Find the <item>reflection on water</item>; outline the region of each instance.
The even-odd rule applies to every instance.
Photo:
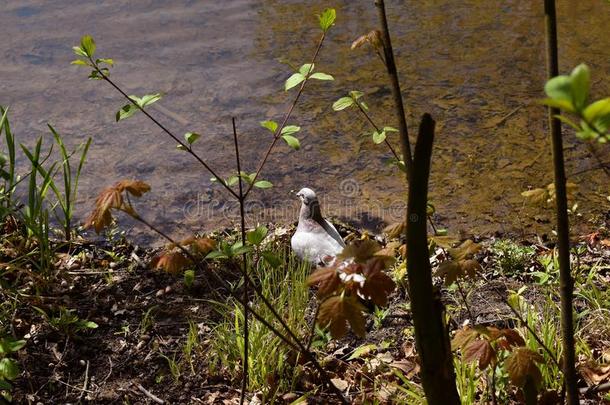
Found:
[[[221,2],[141,0],[134,1],[8,0],[3,7],[0,34],[3,38],[0,103],[11,107],[14,132],[29,145],[43,133],[50,141],[45,122],[51,122],[73,146],[91,135],[94,140],[82,179],[78,215],[83,218],[100,189],[122,178],[138,178],[151,184],[154,190],[141,201],[141,212],[177,236],[236,223],[234,205],[187,154],[175,151],[173,143],[141,115],[116,124],[113,115],[124,102],[106,84],[86,81],[84,70],[70,66],[71,48],[85,32],[95,36],[99,54],[116,59],[112,75],[133,95],[161,91],[167,94],[153,111],[163,123],[179,134],[190,131],[204,134],[196,148],[215,168],[229,176],[233,163],[230,117],[236,117],[247,171],[253,171],[271,139],[257,123],[265,119],[280,119],[292,95],[283,93],[282,84],[291,71],[279,58],[298,64],[309,60],[317,35],[315,14],[327,6],[337,7],[338,19],[324,47],[318,68],[335,76],[335,83],[312,83],[290,122],[304,127],[299,134],[303,148],[298,153],[281,144],[270,160],[262,176],[274,182],[276,188],[254,192],[249,221],[295,221],[298,202],[290,192],[309,185],[324,196],[324,210],[344,220],[375,227],[402,217],[405,180],[384,164],[389,153],[362,134],[369,129],[361,118],[348,111],[333,113],[331,103],[349,90],[363,90],[376,122],[395,126],[385,74],[378,60],[365,50],[349,51],[351,40],[376,26],[376,14],[371,1],[310,1],[238,0]],[[520,191],[552,182],[550,150],[545,134],[545,110],[536,104],[545,78],[542,4],[526,1],[388,1],[390,19],[412,134],[422,112],[430,112],[438,123],[430,194],[438,210],[438,222],[453,231],[471,233],[549,231],[549,212],[523,209]],[[610,6],[598,0],[574,2],[562,0],[559,5],[561,67],[564,72],[584,60],[593,68],[594,97],[610,94],[608,83],[610,38],[607,28]],[[583,213],[608,211],[608,178],[598,170],[571,179],[581,185],[578,200]],[[578,172],[597,164],[586,147],[567,136],[568,173]],[[608,148],[600,148],[601,159],[609,160]]]

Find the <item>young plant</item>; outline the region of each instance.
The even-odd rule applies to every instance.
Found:
[[[6,153],[0,148],[0,179],[3,181],[0,184],[0,220],[4,220],[5,217],[13,212],[14,208],[14,203],[12,198],[18,179],[16,173],[16,160],[15,141],[11,131],[8,116],[8,108],[0,107],[0,137],[4,131],[4,137]]]
[[[22,348],[26,345],[26,340],[16,340],[9,337],[0,337],[0,402],[6,401],[11,402],[12,399],[11,394],[12,386],[11,381],[15,380],[20,375],[20,369],[16,360],[11,357]]]

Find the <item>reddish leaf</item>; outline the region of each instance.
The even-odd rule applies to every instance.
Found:
[[[171,274],[178,274],[186,267],[190,264],[189,259],[180,252],[166,252],[156,257],[152,260],[151,264],[152,268],[163,269]]]
[[[395,282],[386,274],[382,271],[385,267],[385,259],[382,257],[376,257],[369,260],[364,269],[365,283],[361,290],[361,292],[364,296],[369,297],[373,303],[379,306],[383,306],[387,305],[388,297],[395,289]]]
[[[333,338],[337,339],[343,337],[347,332],[349,324],[356,335],[363,337],[365,333],[365,320],[362,312],[366,309],[357,300],[352,297],[333,296],[323,301],[320,306],[317,320],[320,325],[328,327]]]
[[[512,383],[516,386],[523,387],[528,377],[532,379],[537,386],[541,382],[542,376],[540,371],[536,363],[542,363],[544,360],[541,355],[525,347],[518,347],[512,352],[506,360],[504,366]]]
[[[495,363],[496,355],[495,351],[488,340],[484,339],[479,339],[469,342],[462,352],[465,361],[470,362],[478,360],[479,369],[483,370],[492,363]]]
[[[360,263],[365,263],[368,259],[372,258],[375,253],[381,249],[380,245],[376,242],[372,240],[366,239],[368,240],[359,240],[345,247],[341,253],[337,257],[339,261],[348,259],[353,258],[354,261]]]
[[[126,191],[137,197],[141,197],[146,192],[150,191],[151,187],[146,183],[142,181],[136,180],[122,180],[115,185],[115,188],[120,192]]]
[[[465,328],[458,330],[454,336],[452,340],[451,345],[452,350],[462,349],[469,343],[478,336],[478,332],[470,327],[465,327]]]
[[[333,267],[326,268],[320,268],[310,275],[307,282],[309,286],[318,285],[318,290],[317,295],[321,298],[328,296],[335,292],[341,283],[337,270]]]
[[[448,252],[454,260],[461,260],[473,255],[482,249],[482,246],[476,243],[471,240],[465,240],[459,247],[453,248],[448,249]]]

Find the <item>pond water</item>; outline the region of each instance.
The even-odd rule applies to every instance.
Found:
[[[0,104],[10,105],[13,130],[19,140],[31,146],[39,135],[51,140],[45,123],[51,122],[71,146],[93,137],[89,158],[82,176],[77,213],[81,220],[88,214],[99,190],[123,178],[136,178],[150,183],[153,190],[138,202],[139,212],[176,237],[237,223],[237,207],[188,154],[175,150],[174,142],[140,114],[117,124],[113,116],[125,101],[105,83],[86,80],[87,71],[70,65],[72,48],[83,34],[91,34],[97,42],[98,55],[115,59],[112,76],[130,94],[165,93],[165,97],[150,111],[179,136],[190,130],[203,135],[194,149],[223,175],[230,175],[234,165],[231,117],[236,117],[245,170],[254,171],[270,142],[270,134],[257,124],[264,119],[280,120],[295,93],[283,91],[283,83],[292,70],[284,61],[297,65],[309,61],[319,34],[315,14],[330,6],[337,8],[337,21],[323,47],[317,69],[332,74],[336,81],[311,83],[289,123],[300,125],[301,151],[293,151],[284,144],[277,146],[261,176],[273,182],[275,188],[253,192],[248,222],[295,222],[299,203],[292,192],[306,185],[319,192],[325,213],[357,225],[377,229],[404,217],[405,179],[383,163],[390,156],[385,146],[372,144],[367,123],[353,111],[333,112],[331,103],[350,90],[364,90],[373,118],[381,125],[396,126],[387,78],[379,59],[366,49],[348,49],[356,37],[378,26],[373,0],[298,1],[250,0],[209,1],[117,0],[111,2],[71,0],[5,0],[0,15],[0,35],[3,39],[0,72]],[[454,234],[506,232],[523,235],[551,230],[552,211],[525,207],[520,192],[530,187],[542,187],[552,182],[551,157],[545,129],[545,109],[537,104],[545,78],[543,1],[501,1],[456,0],[386,1],[411,133],[415,133],[420,114],[429,111],[438,122],[430,191],[437,213],[437,223]],[[600,0],[558,1],[561,71],[566,72],[583,60],[592,68],[594,98],[610,94],[607,77],[610,73],[610,4]],[[609,178],[599,169],[569,177],[580,186],[576,198],[585,217],[608,212]],[[568,174],[576,174],[599,164],[588,148],[568,133],[566,140]],[[156,240],[149,232],[136,227],[130,232],[138,238]],[[600,159],[610,161],[610,147],[597,147]],[[395,133],[389,140],[399,147]]]

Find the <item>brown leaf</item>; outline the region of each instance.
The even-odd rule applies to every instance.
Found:
[[[407,255],[407,248],[405,243],[398,248],[400,254],[403,259],[406,259]]]
[[[512,352],[506,360],[504,366],[512,383],[518,387],[523,387],[528,377],[532,379],[537,386],[541,382],[542,376],[540,371],[536,363],[543,363],[544,359],[541,355],[525,347],[518,347]]]
[[[451,349],[453,350],[462,349],[469,343],[478,336],[478,332],[470,327],[465,327],[457,331],[453,338],[451,342]]]
[[[394,262],[394,258],[397,250],[400,246],[401,245],[399,241],[392,241],[388,243],[387,243],[385,247],[375,253],[375,256],[386,256],[390,258],[391,258],[392,263],[389,263],[388,266],[392,264]]]
[[[394,239],[399,238],[403,235],[404,235],[406,228],[406,222],[397,222],[399,223],[394,223],[389,225],[383,229],[383,233],[385,233],[389,239]]]
[[[346,260],[352,257],[354,261],[360,263],[365,263],[369,259],[377,252],[381,249],[381,246],[373,240],[367,239],[365,240],[358,240],[351,244],[345,247],[342,252],[337,257],[339,261]]]
[[[364,296],[369,297],[373,303],[379,306],[383,306],[387,305],[389,295],[395,290],[395,283],[388,275],[383,272],[385,265],[384,259],[381,257],[376,257],[369,260],[364,269],[365,283],[361,290],[361,292]]]
[[[467,276],[472,278],[476,276],[476,272],[482,268],[476,260],[469,259],[471,260],[452,260],[441,263],[435,274],[436,277],[443,278],[447,287],[459,279]]]
[[[338,339],[342,337],[347,333],[348,323],[351,327],[353,332],[358,336],[363,337],[365,334],[365,320],[362,312],[365,310],[364,306],[357,301],[354,297],[348,297],[334,296],[324,300],[320,306],[318,316],[318,324],[328,327],[333,338]]]
[[[462,353],[465,361],[470,362],[478,360],[479,369],[483,370],[484,369],[493,362],[495,363],[496,354],[494,349],[491,345],[489,341],[485,339],[479,339],[471,341],[463,350]]]
[[[163,269],[171,274],[177,274],[181,272],[184,268],[190,264],[190,260],[180,252],[165,252],[156,257],[152,260],[151,264],[152,268]]]
[[[317,295],[321,298],[325,297],[334,293],[337,289],[341,283],[337,270],[333,267],[328,267],[324,268],[320,268],[310,275],[306,283],[311,286],[318,285],[318,290]]]
[[[133,195],[137,197],[141,197],[146,192],[150,191],[151,187],[146,183],[142,181],[136,180],[122,180],[115,185],[115,188],[120,192],[126,191]]]
[[[383,42],[381,32],[377,30],[373,30],[368,33],[359,37],[352,42],[351,49],[353,50],[368,44],[378,51],[382,52],[383,48]]]
[[[513,346],[525,346],[525,342],[517,330],[511,329],[506,328],[499,331],[500,335],[505,339],[502,340],[507,343],[508,347],[503,347],[507,349]]]
[[[482,246],[476,243],[469,239],[465,241],[459,246],[455,248],[448,249],[448,253],[449,253],[453,259],[457,260],[461,260],[473,255],[482,249]]]
[[[216,241],[213,239],[205,237],[196,238],[189,244],[195,253],[203,255],[207,254],[216,248]]]
[[[547,199],[549,198],[549,194],[547,190],[540,188],[528,190],[522,192],[521,195],[525,198],[526,202],[532,205],[540,205],[546,203]]]
[[[580,373],[585,380],[589,385],[596,385],[606,381],[610,381],[610,365],[602,366],[593,361],[590,361],[584,364],[579,365],[578,369]]]
[[[85,222],[84,227],[89,228],[94,227],[96,233],[98,234],[106,227],[112,223],[112,216],[110,211],[113,207],[117,209],[121,207],[123,203],[122,194],[114,187],[110,187],[103,190],[96,199],[93,212],[90,215]]]

